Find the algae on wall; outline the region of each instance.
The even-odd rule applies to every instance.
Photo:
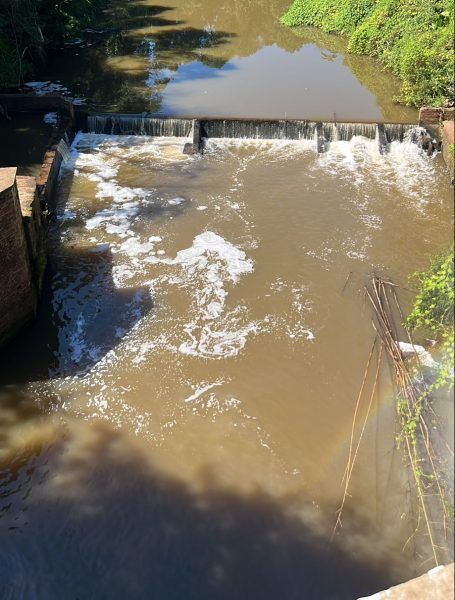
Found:
[[[318,27],[327,32],[335,32],[349,37],[348,52],[365,54],[378,58],[402,80],[402,86],[399,101],[412,105],[440,105],[453,98],[454,88],[454,7],[453,0],[295,0],[281,20],[287,26],[309,25]]]

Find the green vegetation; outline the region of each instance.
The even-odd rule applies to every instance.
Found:
[[[288,26],[308,25],[318,27],[327,32],[335,32],[349,37],[348,52],[365,54],[378,58],[402,80],[401,96],[397,99],[407,104],[416,105],[427,104],[437,106],[443,104],[446,99],[454,97],[454,74],[453,70],[454,58],[454,0],[295,0],[281,21]]]
[[[420,329],[426,334],[434,337],[441,343],[442,357],[437,378],[432,386],[433,390],[447,385],[452,389],[454,382],[454,300],[455,296],[454,285],[454,256],[453,247],[449,251],[435,258],[432,262],[430,268],[426,271],[414,274],[419,283],[419,290],[411,312],[406,321],[406,326],[411,330]]]
[[[65,40],[76,36],[85,28],[89,26],[98,12],[107,4],[108,0],[0,0],[0,88],[6,89],[20,86],[26,76],[30,76],[33,71],[33,63],[43,59],[46,47],[60,43]]]

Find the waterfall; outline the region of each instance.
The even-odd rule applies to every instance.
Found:
[[[380,154],[387,152],[392,142],[402,142],[406,140],[416,142],[421,129],[412,124],[386,124],[343,122],[318,122],[303,120],[269,120],[223,119],[218,118],[202,119],[179,118],[151,116],[147,113],[140,114],[92,114],[87,117],[87,127],[89,131],[95,133],[121,135],[146,135],[160,137],[192,137],[192,143],[185,146],[187,152],[192,153],[199,151],[201,139],[228,138],[275,140],[314,140],[319,153],[326,152],[332,142],[349,141],[355,137],[360,136],[377,142]]]
[[[406,137],[407,139],[410,135],[410,140],[414,142],[417,141],[417,134],[422,129],[414,125],[406,124],[384,124],[384,128],[385,134],[386,139],[389,144],[395,141],[403,142]]]
[[[87,121],[87,127],[90,132],[101,134],[126,135],[146,135],[158,137],[188,137],[192,129],[192,119],[186,119],[150,117],[145,113],[140,115],[132,114],[101,114],[89,115]]]
[[[211,119],[209,120],[201,120],[201,136],[207,138],[232,138],[255,139],[269,139],[273,140],[282,139],[297,140],[314,138],[317,123],[303,120],[276,120],[272,121],[264,120],[218,119]]]
[[[67,142],[68,137],[66,135],[66,139],[64,138],[60,140],[56,148],[57,151],[60,155],[63,161],[63,162],[67,162],[70,157],[70,151],[69,146]]]

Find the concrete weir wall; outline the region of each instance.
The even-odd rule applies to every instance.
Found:
[[[23,221],[15,168],[0,169],[0,291],[0,344],[3,344],[34,318],[36,312],[37,298],[37,289],[33,279],[32,268]],[[33,201],[30,212],[33,213]],[[30,229],[34,229],[33,223]]]

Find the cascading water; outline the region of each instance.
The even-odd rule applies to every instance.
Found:
[[[341,123],[333,122],[318,122],[303,120],[259,120],[225,119],[206,119],[198,120],[201,138],[206,140],[213,139],[309,140],[316,140],[317,152],[321,153],[328,150],[330,142],[349,141],[356,137],[362,137],[377,141],[380,153],[386,153],[393,142],[403,142],[405,138],[416,143],[420,129],[412,124]],[[195,120],[188,118],[151,117],[144,113],[136,115],[118,114],[97,114],[89,115],[87,121],[87,130],[94,133],[125,135],[147,135],[157,137],[188,137],[192,135]]]
[[[163,118],[150,117],[145,114],[136,115],[110,114],[88,115],[87,124],[88,130],[94,133],[124,135],[147,135],[157,137],[188,137],[192,129],[192,120],[185,119]]]
[[[67,162],[69,160],[70,156],[70,150],[68,144],[68,138],[66,134],[65,133],[65,138],[62,138],[59,142],[57,146],[57,151],[60,155],[63,161],[63,162]]]

